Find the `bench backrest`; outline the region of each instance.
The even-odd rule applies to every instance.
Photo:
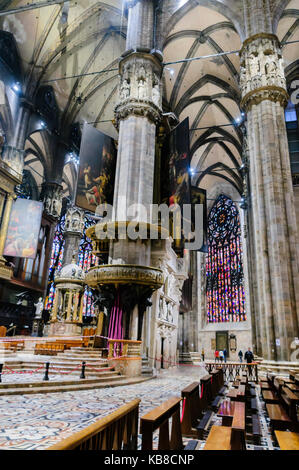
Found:
[[[246,450],[245,437],[246,422],[245,419],[245,403],[239,402],[235,402],[234,413],[232,424],[231,443],[231,450]]]
[[[201,411],[199,391],[199,387],[200,383],[198,382],[194,382],[180,392],[183,399],[183,406],[181,427],[183,435],[192,435],[192,426],[196,426],[197,420],[201,415]]]
[[[47,449],[48,450],[137,450],[138,420],[138,416],[140,399],[136,399],[131,402],[121,407],[112,413],[105,417],[100,419],[86,428],[78,432]]]
[[[211,375],[207,375],[202,378],[201,377],[200,384],[201,385],[200,396],[202,401],[202,405],[203,409],[207,409],[208,405],[211,403],[212,399],[212,379]]]
[[[181,398],[177,397],[172,397],[160,406],[151,411],[141,418],[140,425],[140,431],[142,435],[142,450],[153,450],[153,433],[159,428],[159,439],[158,450],[182,450],[183,447],[180,418],[180,406]],[[171,435],[169,438],[169,421],[172,417],[172,424]]]

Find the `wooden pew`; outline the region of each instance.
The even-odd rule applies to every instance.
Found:
[[[210,374],[212,378],[211,380],[212,398],[213,399],[215,398],[222,387],[224,383],[223,374],[223,373],[222,369],[219,369],[212,371],[211,374]]]
[[[23,350],[25,346],[24,340],[9,340],[11,341],[6,341],[2,343],[4,345],[4,349],[7,349],[15,351],[19,350]]]
[[[264,402],[267,403],[278,404],[279,402],[279,398],[276,393],[270,390],[263,390],[262,394]]]
[[[133,450],[137,450],[138,420],[138,416],[140,399],[136,399],[131,402],[121,407],[115,411],[80,431],[46,449],[47,450]]]
[[[297,409],[296,409],[299,404],[299,399],[296,394],[292,392],[289,388],[285,387],[282,387],[281,393],[281,397],[282,403],[285,408],[286,409],[288,414],[294,423],[297,423]]]
[[[212,427],[205,445],[204,450],[246,450],[245,435],[245,403],[239,402],[235,402],[234,407],[234,414],[232,423],[231,427],[223,426],[212,426]]]
[[[279,446],[281,450],[298,451],[299,449],[299,434],[297,433],[291,432],[275,431],[275,435]]]
[[[266,409],[271,422],[271,424],[274,430],[283,430],[287,429],[292,425],[292,421],[291,419],[286,412],[282,405],[278,404],[266,404]]]
[[[197,434],[194,428],[197,424],[198,419],[201,417],[201,401],[199,395],[199,382],[195,382],[190,385],[181,391],[181,395],[183,400],[183,415],[181,425],[182,434],[185,436],[196,436]]]
[[[65,349],[69,349],[73,347],[82,347],[84,342],[82,341],[84,340],[71,340],[61,339],[57,339],[54,341],[58,344],[63,344],[65,348]]]
[[[64,352],[64,345],[62,344],[58,344],[55,342],[46,342],[42,343],[36,343],[35,345],[34,354],[37,355],[37,354],[44,355],[57,355],[58,352]]]
[[[230,401],[226,400],[222,402],[218,411],[217,416],[222,417],[222,426],[229,427],[231,426],[233,419],[235,407],[236,402],[229,400]]]
[[[239,387],[231,390],[229,392],[226,396],[232,400],[232,401],[245,402],[245,394],[246,390],[245,389],[245,385],[239,385]]]
[[[207,409],[212,400],[212,388],[211,375],[207,375],[200,379],[201,389],[201,393],[202,407],[203,409]]]
[[[153,433],[159,429],[159,437],[158,450],[183,450],[183,445],[180,421],[180,406],[181,398],[177,397],[172,397],[160,406],[151,411],[142,417],[140,421],[140,431],[142,435],[142,450],[153,450]],[[172,417],[172,423],[171,436],[169,439],[169,421]]]

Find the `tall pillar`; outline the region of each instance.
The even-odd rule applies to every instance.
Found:
[[[162,109],[161,77],[162,73],[162,55],[153,49],[154,13],[154,0],[137,0],[128,2],[128,31],[126,47],[127,51],[123,54],[120,64],[120,78],[119,101],[115,109],[115,119],[119,132],[118,154],[115,183],[114,201],[115,217],[116,221],[129,221],[133,219],[143,222],[147,222],[146,214],[141,210],[136,209],[135,213],[128,214],[128,207],[137,204],[144,206],[148,212],[153,201],[156,125],[160,120]],[[141,244],[140,240],[130,244],[126,241],[113,243],[110,255],[113,260],[121,261],[126,263],[150,265],[150,243]]]
[[[299,294],[298,257],[296,242],[297,233],[294,201],[287,136],[285,123],[284,108],[288,101],[281,49],[278,38],[271,33],[258,33],[246,39],[241,50],[241,70],[240,83],[242,95],[242,108],[247,111],[251,204],[250,210],[253,225],[255,269],[257,280],[257,298],[255,304],[255,310],[263,358],[270,360],[290,360],[290,346],[295,337],[298,337],[298,298]],[[257,17],[255,21],[247,21],[247,29],[252,32],[252,24],[267,24]],[[268,12],[259,10],[259,15],[267,15]]]

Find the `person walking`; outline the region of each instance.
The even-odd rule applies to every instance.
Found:
[[[205,356],[205,352],[203,347],[202,349],[201,355],[202,357],[202,362],[204,362]]]
[[[252,374],[252,366],[250,365],[254,360],[254,356],[250,348],[249,347],[244,356],[244,357],[248,365],[248,369],[249,375],[250,377]]]
[[[219,352],[217,349],[215,352],[215,362],[218,362],[219,360]]]
[[[222,363],[224,358],[224,354],[222,350],[220,350],[219,353],[220,362]]]
[[[223,353],[224,363],[228,362],[227,361],[227,350],[225,349],[224,348]]]
[[[242,364],[243,360],[243,353],[241,349],[238,354],[239,358],[239,360]]]

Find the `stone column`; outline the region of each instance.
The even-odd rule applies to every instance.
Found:
[[[51,253],[56,224],[61,214],[62,204],[62,186],[54,182],[44,182],[42,186],[40,198],[44,205],[44,212],[48,217],[51,223],[51,228],[49,238],[49,242],[50,252]],[[47,273],[49,272],[50,260],[50,254],[47,261]],[[46,284],[44,294],[44,298],[47,293],[47,284]]]
[[[241,52],[241,70],[240,83],[242,95],[241,107],[247,111],[249,162],[250,170],[251,212],[253,225],[254,245],[257,282],[257,298],[255,304],[256,325],[258,326],[263,358],[270,360],[290,360],[290,344],[298,334],[298,302],[299,290],[297,249],[296,244],[297,230],[288,145],[285,123],[284,108],[288,100],[281,50],[278,38],[274,34],[260,33],[249,37],[244,43]]]
[[[131,318],[130,335],[130,339],[135,340],[137,340],[138,324],[138,305],[135,305],[135,306],[132,313]]]
[[[162,109],[161,79],[162,73],[162,55],[156,51],[153,51],[154,7],[154,0],[140,0],[138,1],[128,2],[128,30],[126,47],[127,51],[123,54],[119,68],[120,78],[119,101],[115,109],[115,119],[116,125],[119,130],[119,138],[114,198],[115,220],[120,221],[126,221],[135,220],[143,222],[148,222],[149,209],[153,201],[156,125],[160,120]],[[145,243],[140,247],[140,240],[136,242],[123,242],[113,243],[110,254],[112,261],[122,262],[131,264],[150,265],[150,243]],[[129,215],[128,207],[138,203],[148,210],[147,214],[137,208]]]

